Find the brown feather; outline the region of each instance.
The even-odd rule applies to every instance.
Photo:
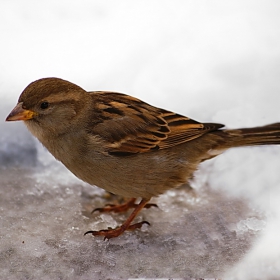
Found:
[[[96,115],[103,117],[91,125],[91,133],[97,134],[107,142],[107,149],[110,154],[120,156],[147,152],[160,149],[164,149],[190,141],[199,137],[210,131],[217,130],[224,126],[221,124],[203,124],[184,116],[152,106],[133,97],[124,94],[112,92],[91,92],[93,99],[93,113],[92,120],[97,120]]]

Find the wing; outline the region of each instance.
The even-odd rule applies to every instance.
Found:
[[[169,148],[195,139],[210,131],[217,130],[223,126],[222,124],[208,123],[201,123],[184,116],[152,106],[140,100],[130,96],[113,92],[91,92],[93,99],[93,114],[92,119],[94,123],[90,125],[90,129],[93,134],[99,136],[108,143],[107,148],[109,153],[113,155],[123,156],[132,154],[148,152],[154,150]]]

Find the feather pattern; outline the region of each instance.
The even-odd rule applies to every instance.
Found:
[[[93,99],[93,108],[91,120],[94,120],[94,123],[90,123],[91,132],[98,135],[108,143],[107,146],[108,152],[113,155],[122,156],[147,152],[160,149],[164,149],[190,141],[199,137],[208,132],[220,129],[224,125],[213,123],[200,123],[187,117],[162,109],[150,105],[136,98],[124,94],[113,92],[91,92]]]

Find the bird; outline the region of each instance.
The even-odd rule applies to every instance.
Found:
[[[173,112],[153,106],[139,99],[122,93],[107,91],[87,91],[75,84],[59,78],[47,77],[32,82],[22,92],[15,107],[7,117],[5,121],[23,121],[29,130],[57,160],[62,162],[76,177],[92,185],[98,186],[109,192],[130,199],[126,203],[119,205],[110,205],[96,210],[121,212],[133,208],[132,212],[121,226],[96,231],[91,230],[84,233],[103,237],[108,240],[119,236],[127,230],[139,229],[146,221],[133,224],[133,220],[143,208],[154,206],[148,203],[152,197],[158,196],[170,189],[178,187],[187,183],[201,162],[217,156],[229,148],[238,147],[260,145],[280,144],[280,122],[251,128],[227,129],[221,123],[203,123]],[[140,198],[140,203],[135,202]]]

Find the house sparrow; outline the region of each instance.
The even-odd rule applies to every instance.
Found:
[[[39,139],[42,144],[77,177],[88,183],[102,188],[109,192],[123,196],[131,199],[128,203],[120,206],[106,206],[103,211],[124,211],[133,206],[133,212],[121,226],[114,229],[86,232],[95,235],[100,235],[107,239],[119,236],[126,230],[132,230],[141,227],[144,222],[131,224],[136,215],[147,205],[151,197],[159,195],[170,189],[185,184],[202,161],[215,157],[228,148],[255,145],[280,144],[280,123],[260,127],[236,129],[223,129],[224,125],[216,123],[200,123],[187,117],[150,105],[136,98],[121,93],[101,91],[89,92],[70,82],[57,78],[44,78],[33,82],[26,87],[20,96],[17,104],[5,121],[14,121],[23,120],[30,132]],[[138,205],[134,202],[139,196],[142,200]]]

